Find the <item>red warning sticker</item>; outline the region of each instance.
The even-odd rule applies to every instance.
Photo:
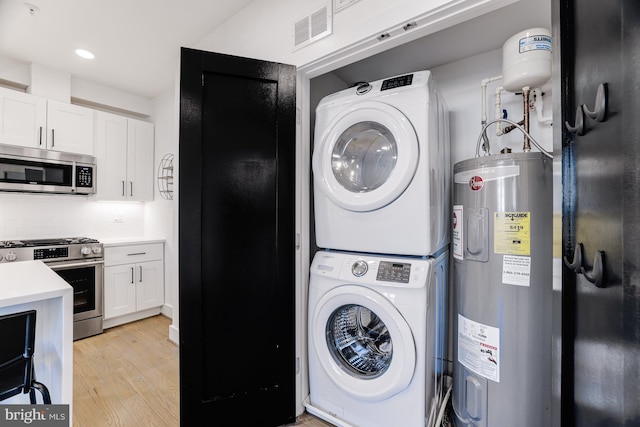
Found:
[[[477,191],[482,189],[484,185],[484,181],[482,177],[476,175],[476,176],[471,177],[470,182],[469,180],[469,185],[472,191]]]

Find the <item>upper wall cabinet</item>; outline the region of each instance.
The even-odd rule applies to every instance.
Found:
[[[153,160],[154,156],[154,124],[113,114],[99,111],[96,114],[96,135],[95,154],[97,158],[97,197],[102,200],[121,200],[144,201],[153,200],[154,182]]]
[[[82,154],[93,155],[94,144],[93,140],[94,110],[76,105],[50,100],[14,90],[0,88],[0,143],[35,148],[45,149]]]

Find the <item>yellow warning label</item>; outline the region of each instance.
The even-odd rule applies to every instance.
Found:
[[[495,212],[494,217],[494,253],[498,254],[521,255],[530,255],[530,212]]]

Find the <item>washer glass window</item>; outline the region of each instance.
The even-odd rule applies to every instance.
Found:
[[[375,190],[386,182],[392,173],[396,165],[398,153],[398,149],[396,141],[389,129],[380,123],[367,121],[354,124],[345,130],[337,140],[332,153],[332,171],[337,181],[347,190],[354,193],[365,193]]]
[[[335,310],[328,320],[326,328],[326,336],[329,350],[336,362],[347,372],[356,377],[364,379],[372,379],[380,376],[389,368],[393,354],[393,347],[391,337],[387,327],[373,311],[361,305],[350,304],[342,306]]]

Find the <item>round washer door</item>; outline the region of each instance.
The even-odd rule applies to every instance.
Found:
[[[411,329],[399,311],[382,295],[369,288],[353,285],[344,285],[333,289],[325,294],[314,307],[311,319],[310,337],[319,362],[326,374],[339,388],[355,398],[370,401],[384,400],[398,393],[410,385],[416,366],[416,351],[414,339]]]
[[[314,177],[322,190],[336,205],[348,210],[365,212],[381,208],[390,203],[402,194],[411,182],[417,168],[419,149],[417,136],[413,127],[408,118],[397,109],[387,104],[376,102],[362,102],[351,106],[334,119],[319,139],[313,158],[313,167]]]

